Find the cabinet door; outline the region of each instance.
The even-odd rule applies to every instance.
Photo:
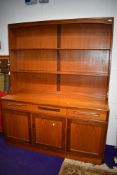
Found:
[[[94,156],[102,156],[104,148],[105,138],[105,134],[106,124],[103,122],[87,121],[79,120],[75,120],[69,119],[68,122],[67,137],[68,135],[67,142],[67,150],[71,152],[73,152],[80,155],[81,154],[89,155]]]
[[[47,116],[47,114],[35,114],[35,116],[33,118],[33,123],[34,129],[33,127],[34,135],[34,143],[39,145],[43,147],[49,147],[53,149],[61,149],[63,150],[65,146],[65,119],[57,117],[52,116]]]
[[[29,124],[30,126],[29,122],[30,123],[29,121],[30,119],[28,114],[24,112],[17,111],[11,110],[4,110],[3,120],[4,126],[4,132],[7,138],[14,139],[18,141],[27,142],[31,141],[30,140],[29,137],[30,129]]]

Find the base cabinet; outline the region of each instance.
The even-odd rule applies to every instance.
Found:
[[[4,128],[4,133],[7,138],[13,139],[17,141],[24,142],[30,142],[30,117],[28,113],[24,112],[17,111],[11,110],[4,110],[4,116],[3,120]]]
[[[88,156],[101,157],[103,153],[104,147],[103,147],[105,139],[105,134],[106,124],[103,122],[92,121],[78,120],[74,120],[70,119],[72,120],[68,120],[68,128],[67,133],[68,137],[67,142],[67,147],[68,151],[69,151],[77,155],[81,155],[80,154]]]
[[[33,117],[33,127],[34,144],[38,144],[39,146],[43,146],[48,147],[52,149],[60,149],[64,150],[65,148],[65,119],[58,118],[55,116],[56,117],[49,116],[45,114],[34,114]]]
[[[17,105],[12,102],[5,101],[3,104],[3,115],[4,133],[7,139],[16,145],[16,141],[19,144],[23,142],[23,146],[28,146],[37,150],[48,151],[72,158],[72,157],[76,159],[83,160],[83,157],[87,159],[84,160],[95,163],[101,163],[103,156],[105,142],[107,123],[106,121],[107,113],[94,110],[77,109],[72,111],[71,109],[61,108],[60,109],[52,107],[41,107],[41,109],[34,105],[31,109],[31,104],[25,103],[25,105],[17,102]]]

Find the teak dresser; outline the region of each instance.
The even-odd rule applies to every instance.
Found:
[[[110,68],[110,62],[112,41],[113,25],[113,18],[93,18],[91,19],[74,19],[66,20],[46,21],[27,23],[9,24],[9,45],[10,61],[11,85],[10,94],[3,98],[2,99],[3,122],[4,132],[7,142],[45,152],[89,162],[97,163],[98,164],[102,162],[106,138],[108,123],[108,115],[109,111],[108,106],[108,92]]]

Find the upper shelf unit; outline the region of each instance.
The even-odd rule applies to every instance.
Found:
[[[111,36],[112,34],[111,25],[103,24],[97,23],[99,24],[89,23],[82,23],[80,24],[56,24],[32,26],[25,28],[27,27],[13,28],[11,32],[12,39],[10,42],[10,48],[11,50],[34,49],[58,49],[56,50],[65,49],[70,49],[77,50],[75,49],[88,50],[92,50],[90,49],[99,50],[107,50],[111,49]]]
[[[9,24],[9,47],[10,59],[11,81],[11,93],[17,93],[21,92],[25,93],[36,92],[44,91],[45,93],[51,91],[55,93],[59,93],[66,94],[70,95],[74,93],[78,95],[89,96],[102,99],[107,99],[109,81],[110,67],[110,62],[112,42],[113,22],[113,18],[100,18],[96,19],[88,19],[66,20],[50,21],[29,23],[15,24]]]

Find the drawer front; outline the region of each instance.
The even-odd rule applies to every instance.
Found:
[[[4,108],[17,110],[30,111],[31,111],[32,107],[32,105],[30,104],[25,103],[21,102],[9,101],[2,101],[2,107]]]
[[[87,109],[67,109],[67,116],[70,117],[68,116],[73,117],[71,116],[81,119],[86,119],[91,120],[89,119],[94,120],[99,120],[106,121],[107,119],[107,112],[100,111]]]
[[[35,112],[40,112],[49,114],[54,115],[66,115],[66,109],[57,107],[53,106],[55,107],[51,106],[39,105],[32,105],[32,110]]]

